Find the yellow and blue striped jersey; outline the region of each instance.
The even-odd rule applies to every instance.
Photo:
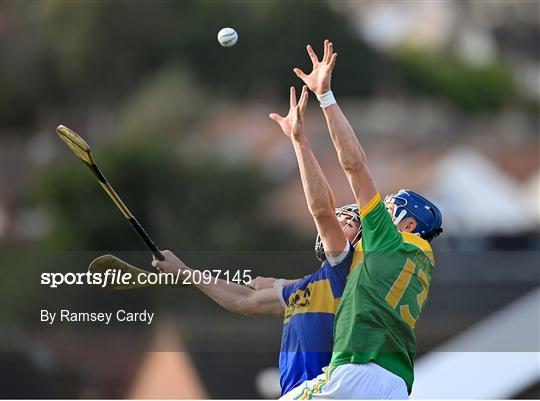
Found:
[[[325,260],[319,269],[294,284],[280,289],[285,312],[280,354],[280,379],[282,394],[285,394],[306,380],[312,379],[321,373],[323,367],[328,366],[332,355],[334,318],[347,280],[354,252],[354,247],[350,244],[345,258],[339,263],[333,266]]]

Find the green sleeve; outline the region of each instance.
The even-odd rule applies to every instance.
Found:
[[[386,250],[391,247],[400,244],[402,240],[401,235],[392,221],[391,217],[383,203],[378,192],[367,204],[362,207],[360,211],[362,226],[362,240],[364,252],[380,250]]]

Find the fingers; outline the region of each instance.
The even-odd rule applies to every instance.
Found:
[[[171,251],[167,250],[162,250],[161,252],[165,258],[166,259],[164,261],[160,261],[158,259],[157,260],[153,254],[152,259],[151,265],[157,269],[157,270],[161,272],[165,272],[164,267],[168,257],[169,258],[172,253]]]
[[[323,58],[322,58],[321,62],[330,65],[334,56],[333,49],[333,43],[327,39],[326,39],[323,46],[324,48]],[[320,63],[311,45],[307,45],[307,50],[310,58],[313,64]],[[300,79],[301,77],[299,73],[304,74],[298,69],[293,70]]]
[[[275,113],[270,113],[269,116],[269,118],[273,120],[279,124],[280,124],[284,117]]]
[[[308,44],[306,48],[309,56],[313,64],[314,65],[318,63],[319,61],[316,55],[311,46],[311,45]]]
[[[299,106],[300,111],[302,114],[305,110],[307,106],[309,96],[308,89],[306,85],[304,85],[302,89],[302,92],[300,97]]]
[[[324,50],[322,62],[327,64],[330,57],[329,43],[330,43],[328,39],[326,39],[323,46]]]
[[[296,93],[294,86],[291,86],[290,91],[290,107],[293,108],[297,106]]]
[[[151,263],[151,265],[155,268],[160,272],[164,272],[164,270],[163,265],[162,267],[163,262],[156,259],[154,259]]]
[[[324,43],[324,54],[322,62],[326,64],[330,64],[331,60],[333,56],[333,43],[328,40],[325,40]]]
[[[301,119],[307,107],[308,96],[308,89],[306,85],[304,85],[302,89],[302,90],[298,106],[296,109],[296,118]]]
[[[298,68],[294,68],[293,71],[297,77],[304,81],[305,80],[307,76],[302,70]]]
[[[336,61],[337,57],[337,53],[333,53],[333,54],[330,60],[329,64],[329,68],[332,70],[334,68]]]
[[[334,58],[335,53],[333,51],[333,43],[327,40],[325,40],[324,45],[325,50],[325,54],[323,60],[323,62],[330,66],[332,66],[332,61]]]

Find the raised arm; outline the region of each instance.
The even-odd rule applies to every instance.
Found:
[[[298,104],[294,87],[290,87],[290,108],[287,117],[272,113],[268,116],[279,124],[285,135],[289,137],[292,143],[298,163],[304,192],[309,211],[312,215],[326,252],[332,256],[341,254],[346,246],[347,240],[335,213],[335,208],[333,195],[329,185],[312,151],[307,138],[304,133],[304,126],[303,119],[308,100],[308,90],[304,85]]]
[[[200,290],[225,309],[238,314],[247,315],[267,314],[276,315],[282,315],[284,310],[276,291],[273,287],[259,290],[255,290],[244,286],[217,279],[208,284],[201,283],[194,285]],[[159,270],[176,274],[180,269],[182,274],[191,270],[170,251],[166,250],[161,252],[165,258],[164,261],[153,260],[151,264]]]
[[[313,65],[312,73],[306,74],[298,68],[294,68],[294,73],[315,93],[321,104],[327,123],[329,131],[341,165],[346,175],[358,204],[361,208],[368,203],[378,191],[368,169],[366,155],[347,119],[336,102],[331,90],[331,77],[338,53],[333,53],[333,44],[325,39],[323,60],[319,61],[311,46],[307,45],[307,51]]]

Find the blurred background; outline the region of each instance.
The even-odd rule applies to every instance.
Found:
[[[92,146],[95,158],[112,184],[161,247],[172,249],[196,265],[210,253],[220,261],[238,254],[251,263],[254,275],[301,277],[318,267],[312,249],[316,231],[305,205],[292,146],[268,116],[269,112],[286,113],[289,85],[300,85],[291,68],[310,69],[305,45],[310,42],[320,55],[324,38],[331,38],[339,55],[332,82],[333,90],[367,152],[371,170],[383,194],[406,187],[428,195],[443,209],[445,234],[433,243],[438,261],[428,304],[416,329],[419,349],[413,398],[540,398],[540,154],[539,131],[540,79],[540,10],[538,1],[346,1],[291,2],[159,1],[0,1],[0,6],[0,291],[0,396],[11,398],[274,398],[280,395],[276,375],[281,319],[234,317],[194,290],[140,290],[119,294],[70,289],[63,292],[39,287],[41,271],[85,271],[89,260],[107,250],[146,265],[151,258],[85,168],[58,139],[54,129],[61,123],[80,133]],[[39,324],[39,310],[47,303],[81,310],[106,303],[144,307],[151,304],[163,312],[152,326],[131,332],[52,331]],[[311,95],[306,127],[309,139],[340,204],[351,203],[352,196],[333,149],[316,99]],[[223,49],[215,40],[219,28],[233,26],[239,33],[238,45]],[[297,263],[275,263],[277,257],[291,256]]]

